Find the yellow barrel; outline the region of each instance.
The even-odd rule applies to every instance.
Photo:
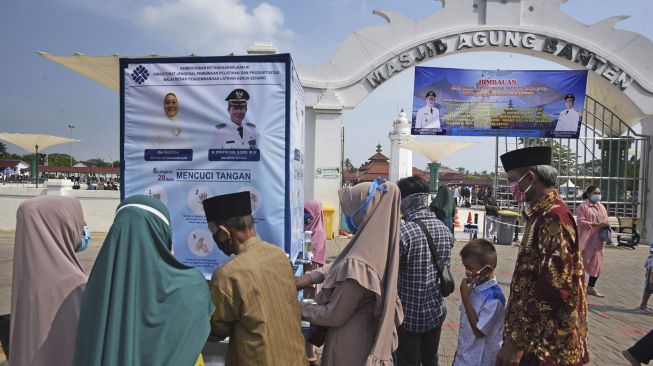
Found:
[[[323,205],[324,228],[327,239],[334,239],[334,232],[335,214],[336,208],[331,205]]]

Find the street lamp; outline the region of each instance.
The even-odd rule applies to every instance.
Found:
[[[113,160],[110,154],[107,154],[107,156],[109,157],[111,164],[112,169],[113,167]]]
[[[38,173],[38,166],[39,160],[38,149],[39,147],[37,143],[35,146],[35,161],[34,159],[35,169],[36,187],[37,189],[38,187],[38,178],[39,180]]]
[[[72,140],[72,132],[75,127],[74,125],[70,124],[69,123],[68,127],[70,130],[70,137]],[[70,148],[70,165],[72,168],[72,143],[71,141]]]

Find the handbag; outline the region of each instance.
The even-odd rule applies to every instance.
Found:
[[[605,227],[605,228],[600,229],[598,235],[600,240],[604,243],[608,244],[612,244],[611,236],[612,234],[611,230],[609,227]]]
[[[425,234],[433,260],[434,265],[436,265],[438,270],[438,276],[440,284],[440,291],[442,296],[446,297],[455,291],[455,282],[451,273],[449,265],[445,264],[437,254],[437,250],[434,244],[433,239],[422,221],[417,219],[412,222],[414,222],[420,227],[421,231]]]

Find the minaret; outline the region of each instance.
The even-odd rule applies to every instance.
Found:
[[[395,182],[404,177],[412,176],[412,151],[401,147],[403,145],[412,140],[411,131],[411,125],[403,109],[402,109],[398,117],[393,123],[394,130],[388,135],[391,142],[391,150],[390,163],[389,180]]]

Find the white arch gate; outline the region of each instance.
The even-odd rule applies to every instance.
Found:
[[[341,167],[340,155],[333,152],[342,150],[342,110],[354,108],[377,87],[396,74],[427,60],[456,53],[480,51],[499,51],[519,53],[550,60],[573,69],[591,69],[586,93],[631,127],[641,122],[643,136],[653,136],[653,68],[649,62],[653,57],[653,42],[640,34],[628,31],[614,29],[614,25],[625,17],[615,16],[589,26],[581,23],[561,11],[560,5],[567,0],[463,0],[449,1],[441,0],[443,8],[427,18],[415,21],[395,12],[374,11],[386,20],[387,24],[365,28],[350,35],[340,46],[330,61],[315,68],[299,68],[299,74],[307,95],[306,132],[306,196],[337,207],[340,180],[311,174],[319,168]],[[653,205],[647,205],[642,216],[647,218],[645,225],[649,229],[653,215]],[[653,190],[651,180],[646,180],[646,192]],[[615,131],[602,131],[604,135],[618,137]],[[651,158],[647,160],[646,172],[653,169]]]

